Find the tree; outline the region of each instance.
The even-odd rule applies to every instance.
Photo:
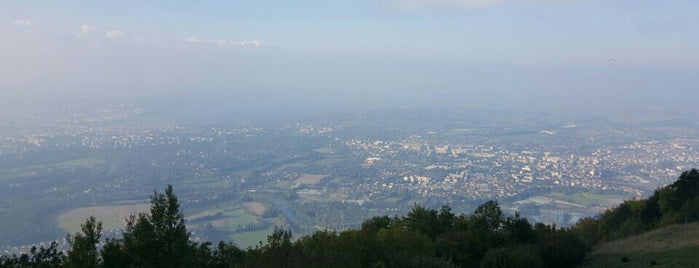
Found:
[[[480,268],[532,268],[543,267],[543,261],[537,248],[532,245],[519,244],[507,247],[498,247],[488,250],[480,263]]]
[[[531,225],[526,218],[521,218],[518,212],[514,217],[508,217],[503,223],[503,229],[515,243],[529,243],[534,242],[535,237],[534,232]]]
[[[73,236],[68,236],[67,240],[72,249],[68,252],[66,266],[69,267],[98,267],[100,260],[96,245],[99,241],[101,237],[102,227],[102,223],[96,220],[94,216],[90,216],[81,227],[82,233],[77,233]]]
[[[261,256],[258,258],[259,266],[266,267],[293,267],[294,260],[293,244],[291,240],[292,234],[290,230],[286,230],[275,227],[273,233],[268,236],[266,245],[258,247],[258,250],[261,251]]]
[[[698,195],[699,195],[699,170],[695,169],[691,169],[693,170],[683,172],[680,176],[678,180],[669,186],[673,191],[676,197],[679,202],[676,206],[677,209],[686,201]]]
[[[371,233],[375,233],[382,229],[386,229],[390,227],[392,224],[392,220],[390,217],[386,216],[378,216],[369,219],[363,222],[362,225],[361,230]]]
[[[545,267],[572,267],[581,262],[584,258],[586,253],[589,249],[587,245],[576,235],[570,231],[558,230],[553,231],[538,238],[537,244],[542,255]]]
[[[570,230],[577,234],[580,239],[586,243],[586,245],[591,246],[601,239],[600,226],[600,222],[598,219],[587,217],[578,221],[575,226]]]
[[[186,229],[184,215],[180,208],[177,198],[174,194],[172,185],[168,185],[163,195],[155,192],[151,199],[151,214],[149,219],[153,229],[157,244],[161,249],[158,255],[158,262],[166,267],[175,267],[183,265],[187,259],[187,254],[192,252],[193,246],[189,240],[190,234]]]
[[[100,252],[102,259],[102,268],[113,268],[128,267],[131,265],[131,261],[129,257],[126,253],[124,244],[122,239],[107,239],[105,243]]]
[[[0,267],[25,268],[46,268],[61,267],[65,262],[65,257],[62,251],[58,251],[58,243],[54,241],[47,247],[41,245],[40,247],[32,246],[29,253],[23,253],[19,255],[5,256],[0,256]]]
[[[105,266],[123,265],[143,267],[189,267],[188,262],[196,250],[195,244],[189,240],[190,234],[186,229],[184,216],[180,208],[177,198],[174,194],[172,186],[168,185],[164,193],[155,192],[151,197],[151,205],[150,214],[142,213],[137,216],[132,214],[127,220],[127,226],[122,239],[109,241],[103,250]]]
[[[422,234],[427,236],[433,239],[436,237],[439,226],[439,221],[437,211],[428,209],[417,204],[415,204],[414,208],[407,215],[404,219],[406,223],[408,230]]]
[[[474,216],[483,220],[484,220],[488,227],[492,230],[498,230],[503,222],[503,213],[497,201],[491,200],[477,207],[474,212]]]

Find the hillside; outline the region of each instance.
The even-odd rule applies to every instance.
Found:
[[[595,247],[581,267],[589,268],[600,267],[699,267],[699,223],[673,225],[626,238],[608,242]],[[628,258],[628,261],[623,262],[624,257]],[[655,261],[655,265],[650,264]]]
[[[340,231],[317,231],[311,235],[294,238],[290,230],[275,228],[273,233],[255,247],[241,249],[231,243],[194,242],[186,227],[184,214],[170,184],[163,193],[156,192],[151,197],[151,212],[130,216],[121,237],[102,240],[102,222],[91,216],[81,226],[81,231],[66,237],[71,248],[66,251],[59,250],[57,241],[48,246],[34,247],[27,253],[0,256],[0,267],[272,267],[471,267],[475,268],[510,267],[584,267],[699,267],[699,223],[679,224],[699,217],[699,170],[693,169],[682,174],[677,181],[658,190],[648,199],[628,200],[596,217],[583,219],[571,228],[559,228],[541,223],[532,224],[518,215],[505,216],[497,201],[491,200],[482,204],[471,214],[454,214],[447,205],[437,210],[417,205],[405,216],[381,216],[366,220],[360,228]]]

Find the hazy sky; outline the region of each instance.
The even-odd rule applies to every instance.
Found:
[[[654,0],[447,0],[268,1],[264,0],[244,1],[205,0],[201,1],[153,1],[131,0],[107,1],[60,1],[6,0],[0,2],[0,94],[7,96],[127,95],[218,94],[241,100],[280,99],[316,99],[325,101],[390,102],[431,101],[489,99],[493,101],[593,101],[637,99],[654,100],[659,95],[669,102],[696,98],[699,79],[699,0],[660,1]]]

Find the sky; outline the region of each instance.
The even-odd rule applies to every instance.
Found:
[[[699,1],[689,0],[664,1],[578,0],[440,0],[270,1],[266,0],[246,1],[205,0],[199,1],[78,1],[6,0],[0,2],[0,94],[10,98],[60,98],[70,96],[149,96],[153,97],[184,96],[224,97],[249,106],[259,103],[282,106],[295,101],[301,105],[444,105],[512,103],[551,105],[590,103],[668,104],[696,99],[699,69]]]

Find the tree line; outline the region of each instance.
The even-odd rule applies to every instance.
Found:
[[[589,243],[594,243],[616,239],[670,225],[691,222],[699,220],[699,172],[696,168],[691,170],[683,172],[676,181],[669,185],[658,189],[647,199],[625,201],[613,209],[608,210],[595,217],[582,219],[572,228],[578,235]]]
[[[293,240],[291,231],[276,228],[266,241],[254,247],[241,249],[230,243],[193,242],[186,228],[184,217],[172,187],[168,186],[163,193],[156,192],[152,195],[150,212],[131,216],[121,237],[101,240],[102,224],[91,216],[81,226],[81,232],[68,236],[69,250],[58,250],[57,243],[32,249],[29,253],[0,256],[0,267],[378,267],[572,267],[582,262],[590,248],[595,244],[664,226],[697,219],[699,211],[699,171],[693,169],[684,173],[671,185],[658,189],[649,199],[628,201],[595,217],[584,219],[571,228],[558,228],[554,225],[534,224],[516,214],[506,217],[496,201],[489,201],[477,207],[472,214],[455,215],[447,205],[434,210],[417,205],[405,216],[381,216],[366,220],[360,228],[342,231],[321,231]]]

